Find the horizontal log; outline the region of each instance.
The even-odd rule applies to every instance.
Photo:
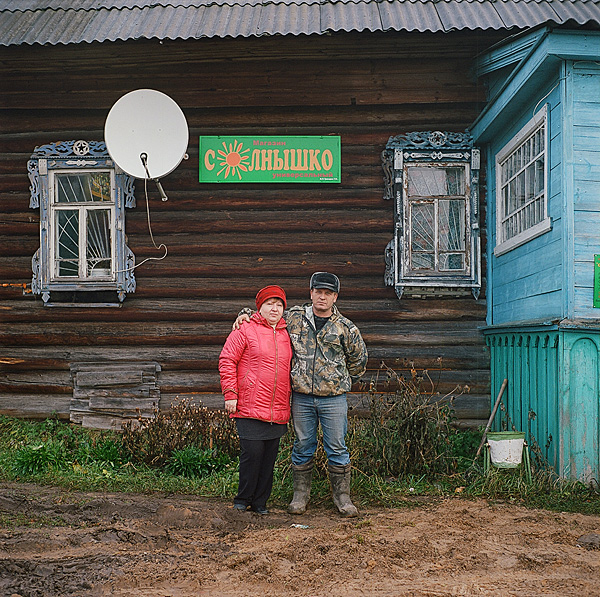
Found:
[[[382,224],[392,222],[392,213],[389,204],[383,203],[379,210],[347,210],[342,206],[338,209],[331,209],[320,211],[311,210],[292,212],[267,211],[237,212],[234,219],[227,212],[206,210],[200,211],[178,212],[178,217],[174,218],[166,212],[152,214],[152,228],[157,233],[166,232],[172,234],[180,232],[217,233],[233,233],[249,232],[255,234],[259,232],[269,235],[280,231],[317,232],[321,230],[336,232],[358,231],[361,235],[371,232],[380,233]],[[147,229],[147,216],[139,209],[136,213],[129,212],[127,220],[127,228],[132,234]]]
[[[271,275],[267,272],[254,272],[252,277],[232,278],[221,278],[217,275],[195,278],[172,278],[153,276],[152,271],[153,262],[149,262],[136,269],[137,287],[135,293],[127,295],[125,306],[139,299],[163,300],[181,298],[222,300],[234,296],[245,297],[246,305],[252,305],[257,290],[264,286],[276,283],[284,287],[290,297],[294,297],[297,304],[308,301],[308,281],[314,270],[307,267],[299,268],[276,275]],[[353,277],[342,271],[332,269],[331,262],[324,258],[322,271],[333,271],[341,277],[342,283],[341,297],[351,297],[357,300],[375,300],[383,298],[401,305],[410,302],[437,300],[433,297],[421,299],[413,298],[404,298],[399,302],[393,289],[384,285],[383,272],[377,271]],[[30,294],[23,296],[22,284],[31,284],[31,272],[23,270],[19,278],[13,271],[9,279],[11,283],[19,286],[0,288],[0,295],[5,300],[22,300],[42,306],[40,298]],[[456,300],[470,301],[477,316],[482,313],[481,308],[485,306],[485,300],[474,301],[469,295]],[[438,300],[452,300],[450,297],[442,297]],[[64,312],[67,306],[59,307]]]
[[[474,102],[485,101],[484,90],[468,78],[470,61],[461,62],[454,57],[425,61],[406,62],[405,57],[384,61],[361,60],[356,58],[341,69],[338,62],[321,62],[319,71],[312,62],[288,60],[285,64],[247,61],[242,71],[239,64],[224,62],[196,70],[193,77],[188,76],[190,65],[173,63],[165,70],[153,72],[150,66],[142,72],[124,72],[115,65],[108,69],[106,64],[96,71],[92,82],[86,75],[90,70],[65,69],[63,65],[56,65],[56,71],[31,77],[31,73],[17,74],[6,73],[4,77],[5,84],[0,99],[2,105],[11,108],[57,107],[82,108],[89,104],[89,99],[92,94],[96,105],[109,108],[118,97],[133,87],[169,88],[178,70],[185,69],[180,78],[186,82],[186,86],[177,91],[177,101],[183,107],[201,105],[206,108],[227,106],[244,108],[270,105],[287,106],[328,106],[410,104],[425,103],[434,98],[441,102],[464,102],[467,96]],[[298,87],[298,79],[303,81],[302,87]],[[144,64],[151,65],[147,58]]]
[[[243,307],[255,308],[253,297],[220,300],[167,298],[162,300],[142,298],[133,295],[128,298],[120,309],[91,310],[85,307],[64,309],[44,308],[40,301],[0,301],[0,322],[13,323],[67,321],[78,322],[82,320],[114,322],[121,321],[183,321],[204,322],[217,321],[232,322]],[[339,311],[354,322],[375,321],[418,321],[429,322],[433,321],[474,320],[485,322],[485,301],[475,302],[472,298],[460,299],[420,299],[403,301],[379,299],[367,301],[340,298],[337,303]],[[302,304],[305,297],[301,296],[295,297],[288,291],[288,304]],[[302,293],[307,294],[306,287]]]
[[[152,214],[151,225],[155,237],[177,234],[192,234],[227,233],[232,240],[235,234],[249,233],[254,234],[272,235],[276,233],[294,231],[300,233],[326,231],[333,233],[342,232],[354,232],[365,236],[371,233],[379,234],[383,230],[392,231],[392,214],[389,205],[384,205],[378,214],[373,210],[364,211],[330,210],[319,212],[313,210],[295,214],[286,212],[284,216],[277,212],[238,212],[235,217],[223,212],[215,212],[203,211],[179,212],[176,219],[166,212]],[[0,221],[0,234],[15,235],[35,235],[39,230],[39,220],[33,221],[24,214],[2,214]],[[131,234],[147,234],[148,227],[146,214],[140,212],[136,214],[127,214],[126,229]]]
[[[85,414],[81,416],[81,423],[82,427],[86,428],[120,432],[123,424],[127,419],[123,417],[107,414],[108,415],[92,414]]]
[[[137,386],[124,385],[107,388],[103,386],[73,387],[70,377],[64,371],[53,370],[29,373],[17,372],[4,374],[0,372],[0,392],[17,394],[23,391],[56,394],[72,394],[74,398],[85,400],[98,396],[103,397],[119,396],[132,397],[154,395],[154,383]],[[427,394],[439,393],[443,395],[459,392],[467,388],[476,393],[488,392],[490,384],[489,370],[468,369],[456,370],[433,369],[417,370],[421,391]],[[219,371],[215,368],[195,371],[185,370],[163,370],[158,381],[161,392],[173,393],[184,392],[220,392]],[[371,368],[363,376],[362,380],[354,385],[354,391],[366,391],[370,388],[379,392],[395,392],[399,384],[394,375],[390,378],[386,371]],[[411,369],[398,369],[394,372],[406,380],[411,380]]]
[[[212,86],[212,81],[185,77],[190,87],[178,92],[177,99],[182,108],[200,103],[206,108],[218,108],[224,106],[246,109],[250,107],[257,108],[274,104],[290,108],[298,106],[348,106],[354,102],[357,106],[400,104],[406,105],[427,103],[433,97],[444,103],[463,103],[468,96],[474,103],[485,101],[484,90],[464,81],[457,82],[456,73],[442,72],[432,73],[437,85],[424,85],[425,77],[409,80],[401,71],[388,75],[404,82],[401,86],[385,89],[377,87],[382,80],[346,82],[342,80],[330,81],[331,76],[313,77],[305,83],[314,90],[289,93],[295,86],[295,81],[287,81],[282,75],[275,78],[269,87],[263,79],[253,87],[254,80],[239,81],[239,87],[231,88],[231,81],[223,80]],[[4,92],[0,94],[2,105],[8,108],[54,108],[58,106],[80,109],[89,104],[89,97],[93,94],[96,104],[108,108],[133,85],[137,88],[159,87],[168,89],[172,76],[133,77],[133,73],[127,73],[127,83],[123,80],[117,93],[111,90],[115,88],[116,76],[94,81],[101,86],[92,88],[85,85],[85,78],[74,78],[78,73],[71,73],[68,77],[62,69],[59,78],[58,73],[51,73],[51,78],[25,81],[16,77],[7,78]],[[239,72],[232,70],[228,77],[238,82]],[[278,92],[277,87],[286,89]]]
[[[0,415],[34,419],[45,419],[52,415],[64,420],[69,420],[71,405],[70,398],[50,395],[33,395],[21,394],[17,396],[0,394]],[[475,428],[485,425],[489,411],[490,395],[469,396],[470,406],[461,405],[459,410],[457,397],[455,404],[458,419],[457,426]],[[172,394],[162,393],[159,408],[162,410],[167,411],[182,398],[192,399],[192,404],[201,404],[211,409],[223,409],[223,396],[215,393],[179,394]],[[366,412],[363,406],[363,397],[350,395],[349,402],[349,415],[360,415]],[[485,413],[483,417],[475,415]]]
[[[238,279],[243,276],[250,276],[254,273],[276,277],[288,274],[291,269],[308,269],[307,278],[313,271],[323,271],[325,263],[321,255],[306,254],[302,255],[290,255],[286,254],[272,255],[267,248],[261,256],[250,256],[238,255],[234,257],[227,256],[199,257],[193,259],[183,256],[169,256],[162,260],[152,262],[148,271],[152,276],[188,278],[193,277],[220,276]],[[380,271],[382,278],[385,270],[382,256],[376,255],[347,254],[328,257],[327,262],[331,268],[345,276],[359,276],[372,273],[375,268]],[[26,257],[14,257],[10,263],[0,261],[0,279],[13,280],[22,279],[24,272],[31,269],[31,259]]]
[[[141,371],[123,371],[105,370],[107,371],[89,372],[80,372],[76,373],[74,380],[75,385],[79,388],[132,385],[138,385],[144,382],[143,376]]]
[[[489,372],[476,370],[462,371],[445,371],[430,371],[418,385],[424,394],[433,394],[438,393],[442,395],[460,393],[467,387],[475,393],[483,393],[489,391]],[[160,381],[161,392],[172,394],[176,393],[199,392],[220,392],[219,373],[215,370],[184,373],[180,371],[176,372],[163,371]],[[394,393],[398,385],[396,381],[386,382],[385,378],[377,376],[377,372],[367,371],[360,382],[353,385],[353,391],[368,390],[370,385],[374,386],[376,390],[383,393],[388,392]],[[410,379],[410,375],[406,376]]]
[[[105,326],[95,322],[82,322],[74,329],[72,323],[55,322],[41,330],[37,324],[17,324],[3,327],[0,331],[0,345],[9,346],[29,345],[37,343],[48,345],[63,345],[80,346],[92,343],[104,346],[112,344],[143,344],[164,346],[222,344],[231,330],[231,325],[227,322],[202,323],[190,322],[147,322],[143,323],[121,322],[118,327]],[[366,343],[376,345],[419,345],[478,344],[482,342],[482,336],[478,329],[480,322],[472,321],[458,321],[443,323],[435,322],[425,327],[422,323],[391,323],[365,322],[361,323],[361,331]]]
[[[459,426],[468,427],[477,427],[483,421],[484,426],[489,416],[490,406],[490,395],[462,395],[453,400],[455,415],[458,419]],[[183,399],[188,400],[191,404],[202,405],[212,410],[224,410],[224,404],[223,395],[216,393],[178,393],[170,394],[165,392],[161,394],[161,399],[159,407],[161,411],[169,411],[172,407]],[[368,416],[370,409],[368,400],[363,394],[348,394],[349,416]]]
[[[216,370],[218,366],[218,358],[222,345],[203,346],[204,345],[181,347],[154,347],[136,346],[96,347],[92,346],[39,348],[16,347],[9,350],[0,348],[0,372],[13,375],[18,372],[25,372],[29,379],[35,374],[54,370],[68,371],[70,364],[95,358],[113,363],[122,360],[142,360],[157,359],[164,371],[187,371]],[[369,346],[369,370],[376,370],[382,362],[397,371],[407,372],[414,368],[418,370],[439,368],[455,370],[484,369],[489,368],[489,353],[482,340],[481,344],[460,346],[414,347],[391,347]]]
[[[117,399],[126,399],[130,400],[151,398],[157,399],[160,393],[155,384],[146,384],[138,387],[124,386],[116,386],[109,390],[105,389],[89,388],[84,389],[76,387],[73,388],[73,398],[79,400],[91,401],[92,400]]]
[[[364,57],[380,59],[402,56],[406,59],[420,59],[452,53],[457,56],[467,57],[505,37],[505,33],[488,30],[471,32],[466,35],[461,32],[451,32],[443,35],[417,32],[391,36],[382,32],[376,32],[366,35],[356,32],[347,32],[318,37],[315,43],[307,44],[305,36],[267,36],[233,39],[205,38],[183,42],[165,40],[165,44],[157,45],[155,40],[118,41],[101,47],[103,51],[100,55],[95,44],[80,44],[75,52],[64,46],[26,46],[27,52],[18,51],[12,46],[5,48],[11,60],[6,62],[7,70],[14,70],[23,65],[41,72],[53,70],[55,65],[39,60],[31,60],[35,57],[47,56],[69,67],[92,65],[102,66],[108,58],[125,65],[136,65],[152,56],[158,65],[168,64],[173,60],[201,64],[225,60],[235,61],[242,65],[246,63],[247,57],[285,61],[286,52],[305,60],[326,57],[350,61],[355,55],[351,52],[359,43]]]
[[[37,393],[30,394],[23,392],[16,394],[6,394],[0,391],[0,415],[29,419],[45,419],[53,417],[63,420],[69,420],[70,404],[70,394],[60,395],[49,393]]]
[[[154,239],[167,244],[169,257],[187,256],[192,257],[216,256],[221,255],[233,258],[240,256],[254,256],[259,257],[266,251],[273,255],[284,253],[307,254],[314,253],[317,247],[320,255],[376,254],[382,262],[385,248],[392,236],[392,232],[384,230],[378,234],[370,234],[362,237],[354,233],[343,233],[335,234],[323,231],[307,233],[278,233],[276,245],[266,246],[264,234],[245,235],[233,243],[230,234],[204,235],[200,236],[193,234],[168,235]],[[33,255],[40,245],[39,235],[30,237],[18,236],[11,237],[7,236],[0,238],[0,249],[5,259],[20,257],[30,261]],[[138,264],[144,257],[157,257],[157,249],[152,244],[147,229],[146,233],[128,234],[128,245],[134,253]]]
[[[377,188],[358,190],[336,185],[328,185],[328,192],[315,185],[298,185],[286,193],[285,203],[280,202],[281,189],[277,186],[271,190],[263,188],[259,191],[242,185],[227,186],[221,185],[200,185],[197,181],[197,170],[188,177],[194,180],[188,185],[193,187],[189,190],[169,179],[163,183],[169,193],[169,201],[162,203],[154,188],[149,188],[149,205],[151,214],[166,212],[173,214],[189,211],[220,211],[227,215],[233,212],[256,210],[271,210],[277,207],[282,211],[317,209],[339,209],[341,204],[350,209],[381,208],[391,205],[383,199],[383,174]],[[0,192],[6,190],[12,193],[3,197],[2,214],[22,213],[29,205],[30,197],[26,172],[22,167],[23,163],[20,159],[17,168],[0,179]],[[137,188],[136,197],[136,207],[126,209],[126,218],[134,211],[146,212],[146,200],[142,189]],[[34,221],[38,221],[37,212],[33,210],[29,213]],[[380,168],[379,157],[372,166],[379,172]]]
[[[126,414],[135,415],[137,411],[141,411],[152,412],[154,406],[158,403],[160,394],[157,390],[145,396],[133,397],[125,395],[121,396],[90,396],[89,401],[89,409],[95,411],[109,411]]]
[[[256,134],[268,128],[285,126],[289,134],[301,134],[308,129],[320,131],[334,126],[344,134],[349,129],[353,130],[367,128],[379,140],[386,142],[391,130],[410,130],[423,116],[428,104],[395,104],[383,106],[324,106],[314,107],[300,106],[289,109],[268,105],[259,110],[253,110],[251,121],[244,110],[222,106],[209,110],[192,106],[186,108],[185,113],[192,138],[201,135],[215,135]],[[24,109],[18,107],[0,112],[0,129],[3,135],[3,148],[9,160],[18,162],[18,166],[7,164],[6,172],[16,172],[20,170],[36,146],[62,139],[65,131],[72,131],[73,138],[98,139],[102,138],[107,111],[90,105],[77,109],[65,109],[55,105],[50,109]],[[439,130],[460,130],[460,123],[471,123],[477,114],[474,104],[464,97],[464,101],[447,104],[436,102],[436,109],[427,114],[432,128]],[[344,144],[351,140],[344,138]]]

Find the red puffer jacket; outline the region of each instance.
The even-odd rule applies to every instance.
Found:
[[[290,365],[292,354],[292,347],[283,317],[274,330],[259,313],[255,313],[249,322],[230,333],[219,357],[219,368],[222,392],[226,397],[233,398],[228,392],[236,393],[238,401],[237,411],[230,416],[240,418],[250,418],[276,423],[287,423],[290,416],[290,397],[291,393],[290,374]]]

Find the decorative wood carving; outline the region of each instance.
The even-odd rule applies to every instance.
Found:
[[[479,193],[478,189],[480,162],[480,151],[473,147],[473,140],[470,133],[438,131],[411,132],[391,137],[381,155],[384,175],[384,200],[395,199],[394,220],[394,237],[385,248],[385,284],[394,287],[399,299],[404,295],[431,296],[451,295],[460,296],[468,290],[478,299],[481,285],[481,274],[478,209]],[[406,196],[405,166],[412,164],[430,164],[442,167],[446,164],[464,166],[469,175],[467,182],[469,191],[466,207],[469,219],[467,223],[470,264],[468,273],[438,272],[424,273],[411,271],[407,264],[410,251],[410,229],[409,214],[405,212],[408,200]]]
[[[51,301],[52,293],[66,291],[80,293],[91,291],[114,290],[121,303],[127,294],[135,291],[136,286],[134,270],[135,257],[125,243],[124,208],[135,208],[134,179],[116,167],[109,155],[104,141],[72,140],[52,143],[36,147],[27,165],[30,187],[30,208],[40,209],[40,233],[41,245],[32,259],[32,293],[41,295],[45,305]],[[49,172],[56,169],[67,170],[89,169],[91,168],[113,169],[115,174],[115,196],[114,209],[116,224],[114,231],[116,245],[114,257],[116,268],[116,274],[113,280],[82,279],[78,280],[52,279],[51,244],[49,220],[51,211],[49,181]]]

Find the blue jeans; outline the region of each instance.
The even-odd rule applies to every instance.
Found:
[[[347,430],[347,403],[346,394],[323,397],[292,392],[292,415],[295,438],[291,459],[294,466],[303,465],[310,461],[317,449],[317,430],[320,422],[323,434],[324,449],[330,465],[344,466],[350,463],[350,455],[345,443],[345,437]]]

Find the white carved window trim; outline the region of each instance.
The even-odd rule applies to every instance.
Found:
[[[76,306],[107,306],[120,304],[128,293],[135,293],[136,285],[134,273],[135,257],[126,244],[125,227],[125,208],[135,208],[134,179],[119,169],[110,158],[104,142],[79,140],[58,142],[37,147],[28,163],[28,172],[31,185],[30,208],[40,210],[40,247],[32,258],[33,275],[31,287],[33,295],[41,295],[45,305]],[[77,276],[56,275],[56,214],[69,209],[84,214],[101,209],[109,211],[109,226],[103,228],[104,233],[110,227],[110,269],[106,263],[99,276],[83,271],[80,259]],[[91,172],[108,172],[110,176],[110,201],[80,201],[55,203],[56,177],[65,174],[84,174]],[[80,217],[78,226],[79,234],[77,242],[80,249],[86,252],[84,261],[88,261],[87,246],[80,241],[85,238],[84,221]],[[106,239],[100,241],[106,250],[108,243]],[[113,296],[107,298],[106,292]],[[109,259],[100,259],[105,263]]]
[[[384,278],[386,285],[394,287],[398,297],[461,296],[470,293],[478,299],[481,286],[481,274],[478,202],[479,190],[480,151],[473,146],[472,137],[467,133],[432,131],[406,133],[390,138],[382,154],[382,164],[384,172],[384,199],[394,201],[394,236],[385,249],[386,272]],[[435,268],[421,271],[413,269],[411,262],[415,238],[411,216],[412,203],[409,187],[409,169],[416,166],[437,169],[464,169],[464,187],[458,200],[464,201],[464,243],[460,252],[465,256],[463,266],[460,270],[440,269],[437,257],[442,250],[439,245],[435,247]],[[449,200],[458,194],[449,195],[447,190],[420,197],[414,201],[433,204],[436,217],[433,221],[435,243],[439,243],[440,235],[439,231],[438,206],[440,201]],[[449,178],[446,174],[444,184],[449,184]]]
[[[497,153],[495,160],[496,184],[496,245],[493,252],[497,257],[512,250],[549,231],[552,225],[548,212],[548,163],[549,153],[547,104]],[[543,170],[541,184],[541,189],[534,189],[531,196],[527,195],[526,187],[532,178],[531,174],[540,158],[543,159]],[[515,196],[519,184],[523,185],[523,198],[519,206],[508,211],[507,206],[511,199],[513,203],[517,203]],[[543,132],[542,149],[532,153],[531,149],[537,149],[540,144],[535,142],[536,136]],[[535,173],[532,181],[535,186]]]

